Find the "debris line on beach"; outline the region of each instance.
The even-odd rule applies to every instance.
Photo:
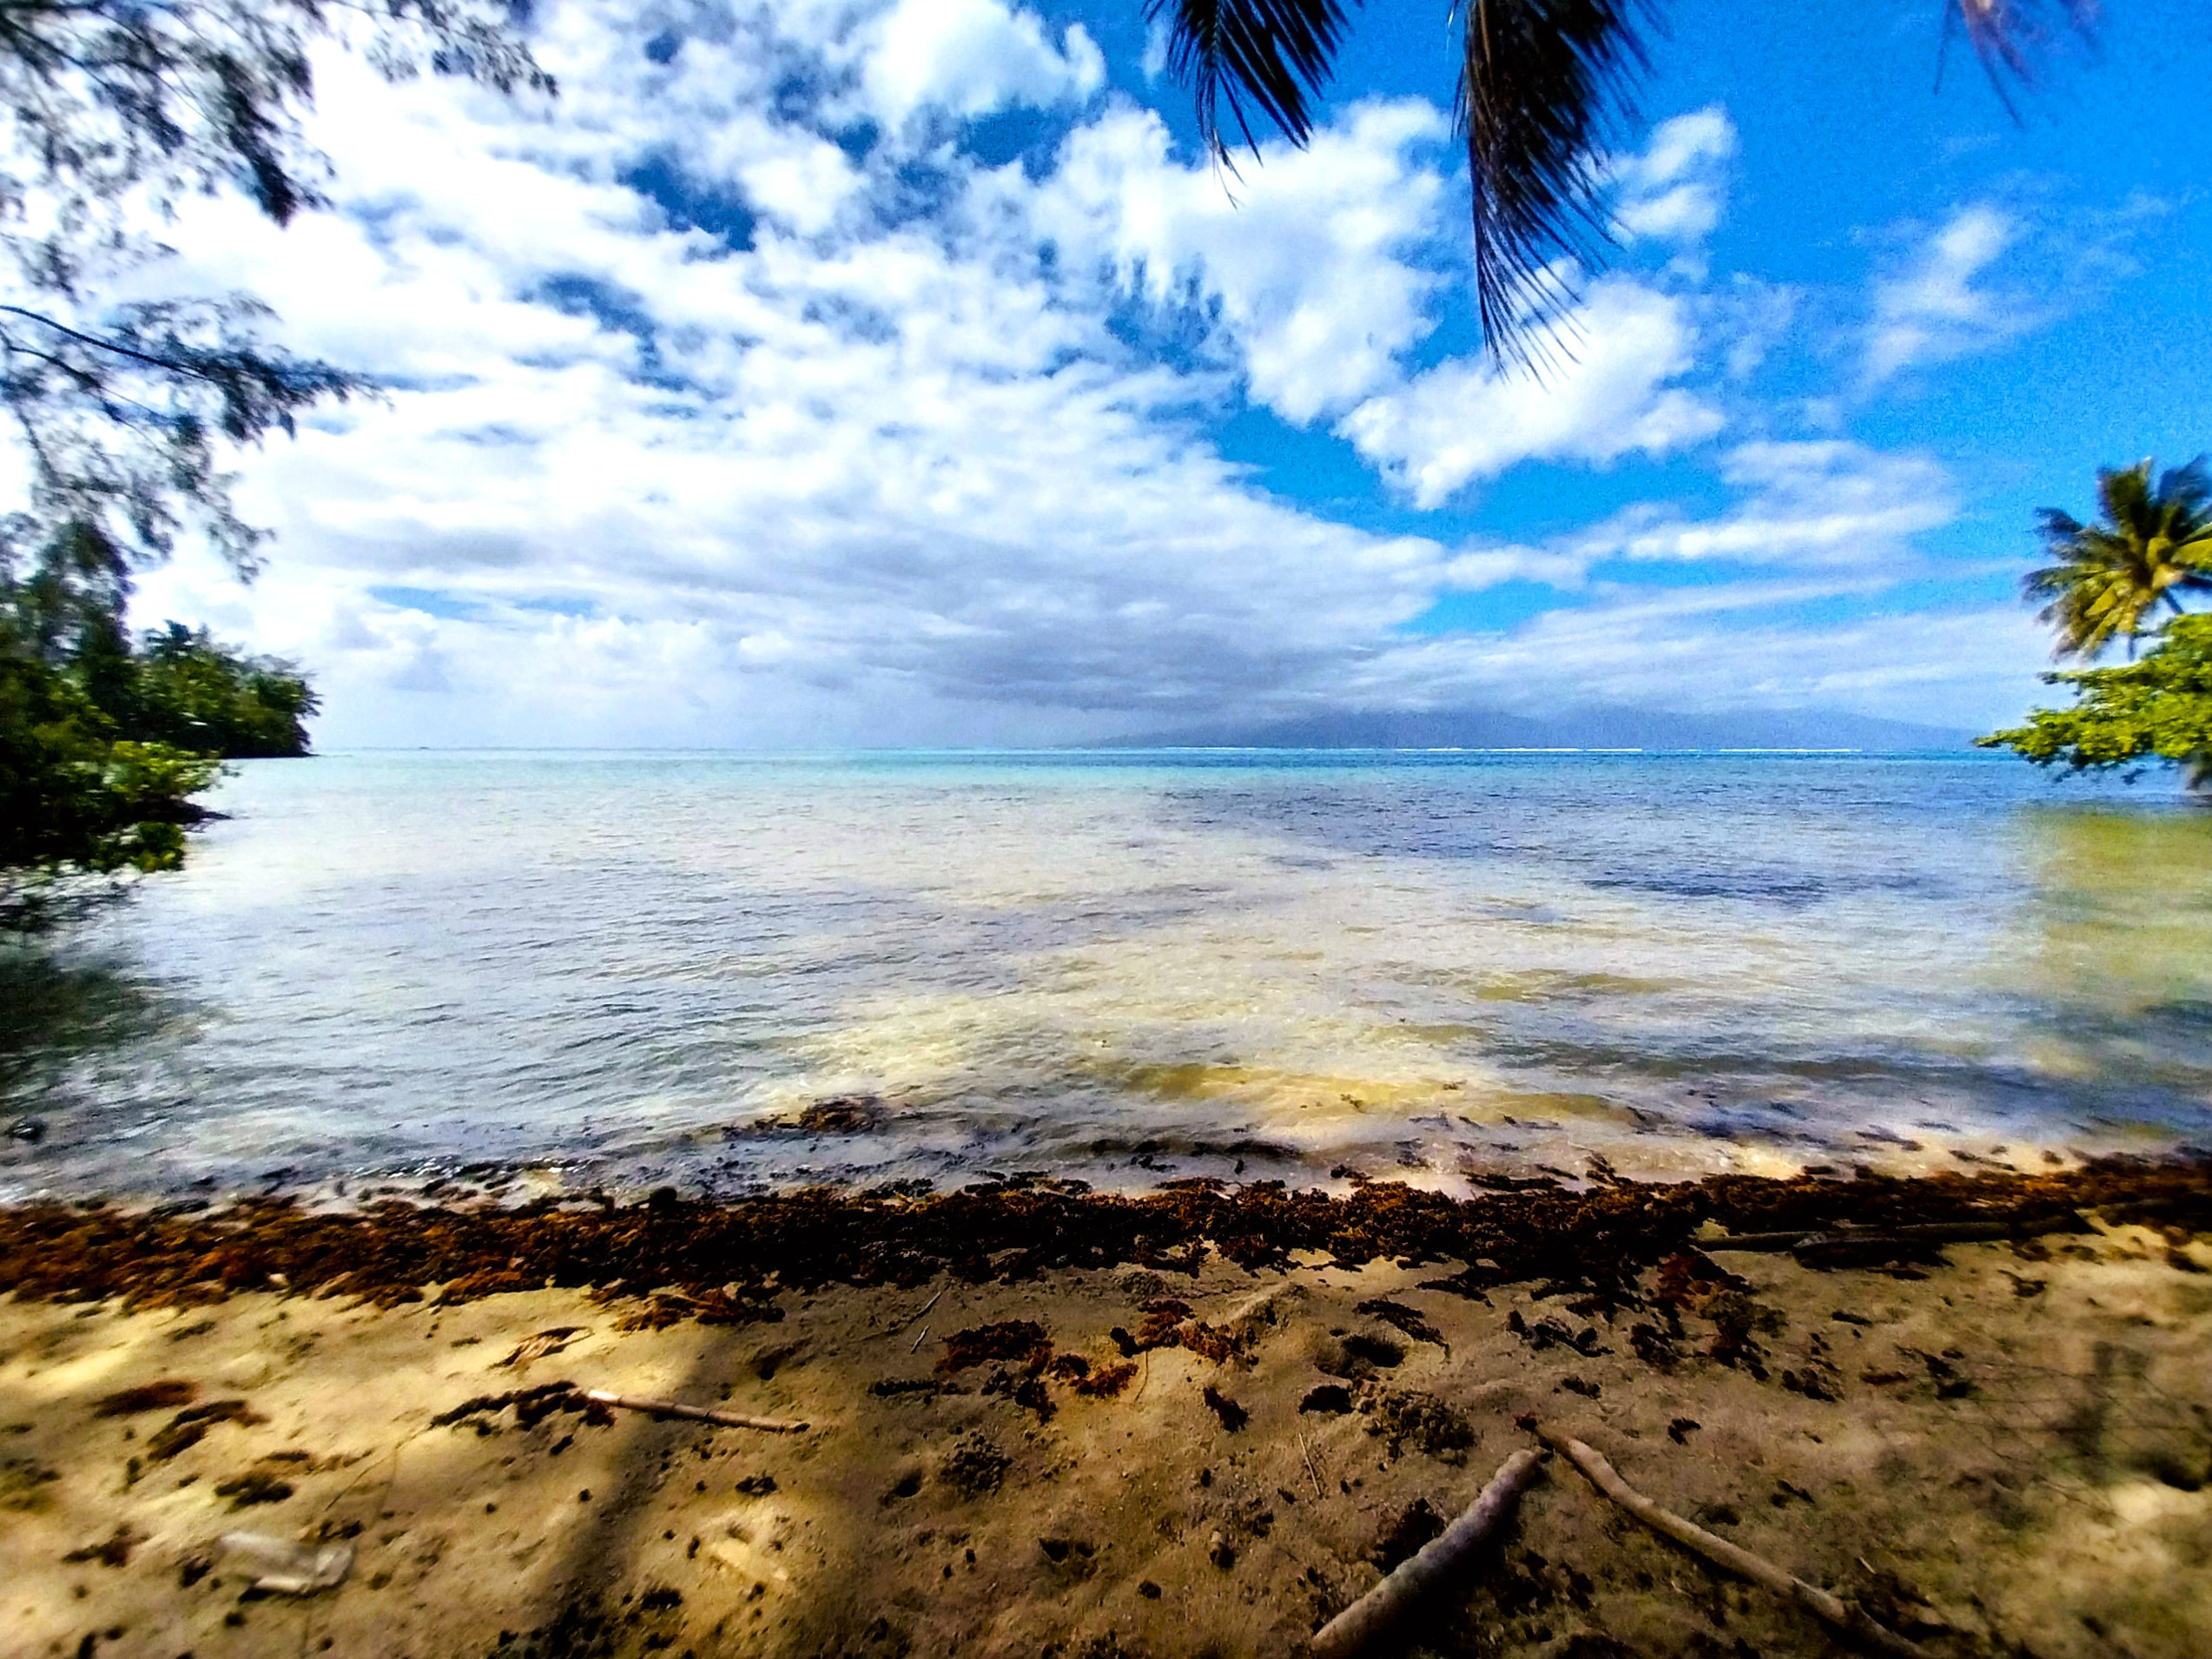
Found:
[[[785,1316],[779,1298],[838,1283],[917,1287],[941,1272],[968,1284],[1018,1283],[1052,1272],[1136,1265],[1159,1273],[1193,1274],[1213,1254],[1254,1271],[1290,1268],[1302,1252],[1353,1266],[1382,1259],[1452,1267],[1428,1286],[1477,1297],[1502,1284],[1576,1277],[1609,1284],[1699,1244],[1726,1251],[1752,1239],[1786,1238],[1806,1266],[1835,1266],[1863,1239],[1931,1248],[1931,1228],[2022,1238],[2083,1229],[2085,1213],[2182,1231],[2212,1229],[2212,1158],[2108,1159],[2052,1173],[1772,1178],[1721,1175],[1694,1181],[1487,1192],[1469,1200],[1377,1181],[1344,1194],[1192,1181],[1138,1196],[1093,1193],[1061,1184],[983,1184],[942,1195],[810,1189],[726,1201],[673,1196],[624,1206],[605,1197],[449,1208],[386,1200],[356,1210],[313,1210],[290,1199],[248,1199],[221,1209],[134,1209],[117,1203],[39,1201],[0,1208],[0,1292],[52,1302],[121,1299],[134,1308],[201,1305],[243,1291],[357,1297],[378,1306],[460,1304],[498,1292],[569,1286],[646,1309],[644,1324],[776,1322]],[[1159,1332],[1218,1361],[1231,1357],[1233,1337],[1161,1314]]]

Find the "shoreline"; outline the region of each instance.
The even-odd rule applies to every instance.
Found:
[[[1465,1202],[1377,1184],[1343,1196],[1187,1185],[1129,1200],[1033,1184],[929,1197],[802,1192],[741,1202],[309,1211],[281,1201],[201,1212],[46,1204],[0,1212],[0,1622],[24,1656],[246,1659],[275,1651],[412,1659],[988,1655],[989,1659],[1233,1659],[1287,1654],[1438,1530],[1540,1427],[1583,1438],[1654,1499],[1866,1609],[1938,1659],[2186,1659],[2212,1642],[2212,1160],[2116,1161],[2046,1174],[1541,1186]],[[1555,1460],[1506,1535],[1393,1650],[1446,1659],[1731,1659],[1832,1650],[1803,1610],[1724,1576],[1630,1524]],[[307,1595],[270,1591],[240,1530],[322,1557],[339,1582]],[[808,1426],[782,1434],[598,1405],[591,1391]]]

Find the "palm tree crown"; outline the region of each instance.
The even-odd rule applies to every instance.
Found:
[[[2203,457],[2156,477],[2150,459],[2128,468],[2101,470],[2098,475],[2099,521],[2086,526],[2064,511],[2046,508],[2037,514],[2039,532],[2052,562],[2024,578],[2023,591],[2032,599],[2047,600],[2039,618],[2058,628],[2057,655],[2094,658],[2116,639],[2126,639],[2130,657],[2148,619],[2161,607],[2179,615],[2184,592],[2212,592],[2212,475]]]
[[[1632,116],[1628,93],[1647,63],[1647,40],[1659,21],[1658,0],[1444,0],[1461,30],[1456,116],[1467,145],[1471,174],[1475,284],[1482,335],[1495,359],[1529,366],[1542,360],[1550,327],[1574,296],[1565,268],[1595,266],[1612,239],[1604,201],[1609,137]],[[1314,109],[1350,23],[1345,0],[1146,0],[1147,20],[1166,22],[1171,69],[1192,86],[1201,131],[1218,160],[1230,162],[1229,127],[1256,155],[1255,117],[1303,147],[1313,130]],[[2053,16],[2088,30],[2098,0],[1939,0],[1947,31],[1961,30],[2003,95],[2006,78],[2024,82]]]

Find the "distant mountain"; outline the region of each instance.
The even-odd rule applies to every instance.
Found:
[[[1713,749],[1845,749],[1882,751],[1964,748],[1971,737],[1967,731],[1834,711],[1760,711],[1698,715],[1595,707],[1540,718],[1475,709],[1425,711],[1338,711],[1272,723],[1193,727],[1103,742],[1096,747],[1241,747],[1298,749],[1549,749],[1553,748]]]

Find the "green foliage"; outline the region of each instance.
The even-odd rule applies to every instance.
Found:
[[[2048,674],[2046,683],[2070,684],[2077,689],[2077,702],[2068,710],[2032,710],[2025,725],[1978,738],[1980,746],[2010,748],[2039,766],[2063,764],[2077,771],[2140,765],[2160,760],[2184,764],[2195,788],[2212,783],[2212,613],[2176,616],[2164,629],[2158,644],[2138,660],[2122,666]]]
[[[2024,591],[2030,598],[2048,600],[2038,617],[2057,627],[2059,655],[2093,658],[2116,640],[2126,640],[2131,655],[2149,621],[2161,609],[2178,616],[2182,593],[2212,591],[2212,481],[2202,457],[2157,477],[2155,460],[2098,473],[2099,521],[2087,526],[2060,509],[2042,510],[2037,528],[2052,562],[2024,578]]]
[[[195,631],[174,622],[145,635],[136,653],[127,660],[131,672],[102,704],[126,736],[228,759],[298,757],[308,752],[305,720],[320,704],[307,681],[291,665],[278,659],[240,654],[215,641],[206,629]]]
[[[18,581],[0,558],[0,929],[22,932],[52,922],[72,899],[105,890],[109,876],[174,869],[185,856],[184,827],[205,816],[190,798],[215,781],[223,758],[306,753],[305,719],[317,705],[308,684],[284,663],[244,656],[176,623],[149,633],[135,651],[122,626],[119,601],[56,569],[66,548]]]
[[[516,32],[524,10],[499,0],[0,0],[0,415],[22,483],[16,500],[0,503],[0,928],[18,929],[52,916],[57,896],[116,872],[170,869],[184,856],[183,827],[204,814],[188,798],[215,779],[222,757],[302,754],[314,694],[288,664],[242,656],[173,625],[134,649],[124,622],[134,574],[195,536],[248,576],[265,534],[234,512],[225,453],[291,430],[304,409],[373,388],[362,376],[289,354],[262,339],[267,308],[237,294],[142,301],[116,297],[168,254],[155,232],[184,196],[236,190],[279,225],[318,203],[326,162],[304,137],[317,47],[359,49],[387,77],[428,72],[472,77],[501,91],[553,89]]]
[[[184,826],[204,815],[189,797],[210,785],[221,769],[218,758],[116,737],[113,725],[72,677],[21,648],[20,638],[0,624],[0,929],[25,930],[50,922],[64,899],[89,877],[172,869],[182,861]]]

